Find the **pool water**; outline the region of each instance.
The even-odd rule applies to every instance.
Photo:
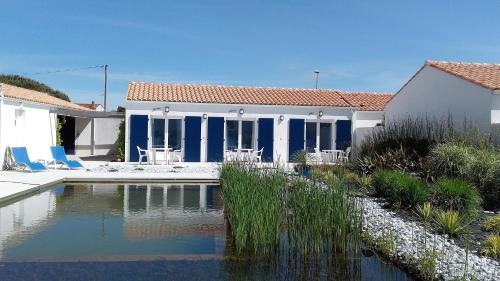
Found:
[[[0,280],[333,280],[413,280],[396,267],[381,260],[375,255],[369,257],[359,254],[348,257],[323,257],[317,260],[297,261],[285,254],[272,259],[259,259],[235,254],[224,215],[219,186],[194,184],[63,184],[15,202],[0,205]]]

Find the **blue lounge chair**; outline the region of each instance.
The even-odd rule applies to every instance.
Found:
[[[10,150],[11,150],[11,154],[15,163],[15,166],[20,166],[33,172],[36,171],[47,171],[47,170],[46,166],[41,163],[37,162],[32,162],[29,158],[26,147],[11,147]]]
[[[73,160],[68,160],[66,156],[65,151],[63,146],[51,146],[50,148],[51,152],[56,164],[62,164],[62,165],[67,167],[70,169],[78,169],[83,168],[83,166],[79,161]]]

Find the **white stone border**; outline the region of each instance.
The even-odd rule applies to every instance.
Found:
[[[442,235],[433,234],[416,223],[404,220],[393,212],[386,210],[372,198],[362,198],[363,210],[363,234],[373,241],[383,239],[382,236],[391,233],[391,238],[395,243],[395,253],[386,253],[393,257],[403,264],[419,270],[418,261],[422,256],[424,247],[430,250],[435,249],[437,253],[436,264],[436,277],[440,277],[446,280],[456,280],[464,276],[466,257],[466,253],[463,248],[455,244],[453,240],[449,239]],[[498,262],[492,259],[485,257],[480,257],[475,252],[469,251],[468,258],[467,270],[469,278],[473,277],[479,280],[500,280],[500,266]]]

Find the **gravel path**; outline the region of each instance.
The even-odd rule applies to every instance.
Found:
[[[381,239],[385,241],[392,241],[395,249],[389,255],[406,265],[415,268],[419,268],[418,261],[425,257],[429,257],[429,251],[435,250],[436,255],[436,277],[440,277],[446,280],[456,280],[464,276],[464,272],[466,263],[466,252],[451,239],[447,239],[444,235],[433,234],[414,222],[406,221],[399,217],[393,212],[384,209],[376,199],[372,198],[364,198],[363,202],[364,224],[363,229],[366,236],[373,241],[378,241]],[[476,253],[469,252],[468,257],[468,276],[473,280],[500,280],[500,266],[498,262],[492,259],[478,256]],[[427,253],[424,249],[428,249]]]

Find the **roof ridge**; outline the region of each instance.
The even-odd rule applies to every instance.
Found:
[[[471,65],[486,66],[500,66],[500,63],[487,63],[477,62],[459,61],[454,61],[436,60],[426,60],[425,64],[430,65],[434,64],[434,63],[453,64]]]
[[[1,82],[0,85],[4,86],[3,87],[3,91],[4,97],[31,102],[42,104],[47,104],[55,106],[68,108],[72,108],[80,110],[88,110],[88,109],[73,102],[69,101],[53,96],[48,93],[26,88],[21,87]],[[42,100],[28,97],[24,95],[33,95],[37,96],[42,97]],[[10,93],[13,89],[14,93]],[[47,100],[43,100],[44,97]],[[19,91],[17,93],[14,91]]]
[[[229,88],[253,89],[266,89],[285,90],[308,91],[322,91],[335,92],[339,92],[343,91],[339,89],[325,88],[317,88],[319,89],[311,88],[299,88],[283,87],[261,86],[253,86],[235,85],[213,84],[191,83],[180,83],[174,82],[176,83],[164,82],[151,82],[137,81],[133,81],[128,84],[143,84],[141,85],[148,84],[166,85],[177,86],[197,86],[206,87]]]

